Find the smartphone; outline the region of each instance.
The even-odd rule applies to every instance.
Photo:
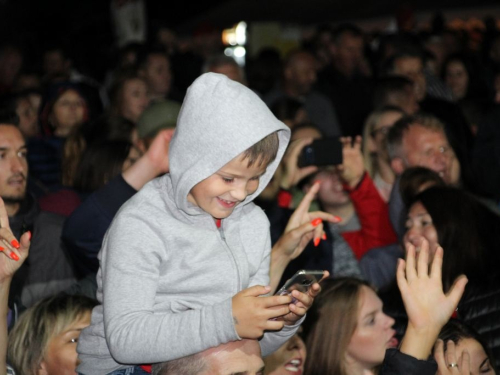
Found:
[[[286,295],[291,294],[293,290],[298,290],[301,292],[306,293],[313,284],[319,282],[324,275],[324,271],[320,270],[299,270],[288,280],[285,283],[274,295]],[[295,297],[292,303],[296,302]]]
[[[298,165],[300,168],[312,165],[320,167],[323,166],[330,166],[342,164],[343,159],[342,156],[342,144],[338,138],[321,138],[313,141],[311,144],[307,145],[303,148],[298,160]]]

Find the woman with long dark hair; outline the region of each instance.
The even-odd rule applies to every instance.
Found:
[[[431,254],[440,246],[444,248],[442,279],[444,290],[450,289],[456,276],[465,273],[470,281],[455,314],[463,321],[469,324],[482,334],[493,355],[494,365],[500,366],[500,342],[498,334],[500,326],[500,217],[466,192],[451,187],[432,187],[417,195],[409,210],[405,240],[418,248],[423,237],[429,242]]]

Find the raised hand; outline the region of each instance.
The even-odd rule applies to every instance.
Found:
[[[168,157],[169,145],[174,133],[174,129],[164,129],[159,132],[154,139],[149,148],[145,154],[152,167],[156,167],[158,174],[167,173],[169,170],[169,162]]]
[[[428,261],[429,255],[429,243],[423,238],[417,264],[416,260],[415,247],[409,243],[405,244],[407,252],[406,261],[400,260],[397,270],[397,281],[409,320],[408,327],[401,347],[401,351],[422,359],[427,357],[441,329],[449,319],[456,308],[464,291],[468,279],[463,275],[459,276],[455,281],[449,292],[445,295],[442,285],[442,274],[443,250],[440,246],[436,251],[429,271]],[[403,350],[411,350],[411,354]]]
[[[319,189],[320,183],[316,182],[308,191],[290,218],[283,233],[272,249],[270,275],[271,280],[270,282],[273,292],[277,287],[282,275],[289,262],[299,256],[310,241],[314,238],[314,243],[316,247],[322,239],[326,239],[326,234],[323,227],[323,222],[339,223],[341,219],[335,216],[321,211],[309,212],[309,207]]]
[[[325,239],[325,233],[323,230],[323,222],[329,222],[336,223],[340,222],[340,218],[331,214],[321,211],[309,212],[309,208],[319,189],[320,183],[316,181],[305,195],[289,220],[283,234],[273,249],[274,252],[278,248],[282,250],[283,254],[292,260],[299,256],[312,237],[316,246],[322,238]]]
[[[131,167],[124,171],[122,175],[126,182],[137,190],[141,189],[145,184],[156,177],[169,171],[169,162],[168,155],[170,142],[174,133],[174,129],[164,129],[157,134],[146,153],[135,163]]]
[[[365,172],[365,169],[363,157],[361,150],[362,138],[358,135],[352,143],[352,137],[341,137],[340,140],[343,146],[342,155],[343,153],[343,163],[337,167],[341,178],[352,188],[356,187],[361,180]]]
[[[0,256],[0,280],[3,281],[8,279],[10,280],[14,274],[19,268],[27,257],[29,252],[31,233],[27,232],[22,235],[19,241],[14,236],[10,228],[8,215],[3,201],[0,197],[0,250],[2,254]]]
[[[288,190],[295,186],[304,178],[319,170],[316,166],[310,166],[302,168],[298,168],[298,160],[301,152],[305,146],[311,144],[314,140],[311,138],[303,138],[292,142],[289,146],[283,158],[281,166],[282,172],[280,183],[280,187],[286,190]]]

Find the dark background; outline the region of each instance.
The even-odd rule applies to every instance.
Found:
[[[406,3],[392,0],[229,0],[212,0],[201,2],[176,2],[169,0],[146,0],[149,30],[153,29],[159,23],[167,25],[181,34],[189,35],[202,25],[218,28],[228,27],[239,21],[275,21],[305,24],[315,24],[394,15],[398,7],[404,4],[409,4],[415,12],[428,11],[436,12],[459,8],[475,8],[483,6],[499,5],[499,0],[420,0]],[[107,66],[112,54],[113,38],[110,22],[109,0],[0,0],[0,44],[13,43],[22,46],[28,61],[36,62],[45,46],[54,42],[65,44],[71,52],[73,59],[77,62],[85,62],[87,70],[95,72],[98,67]],[[89,60],[89,53],[94,56]]]

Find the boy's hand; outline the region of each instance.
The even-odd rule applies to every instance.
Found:
[[[292,296],[263,296],[270,292],[271,288],[257,285],[243,290],[237,294],[232,299],[232,312],[236,331],[239,337],[243,339],[257,339],[261,337],[266,330],[276,331],[282,329],[285,323],[284,321],[270,320],[288,314],[290,310],[289,306],[292,300]]]
[[[309,289],[307,293],[303,293],[297,290],[292,291],[292,295],[297,301],[289,305],[290,312],[286,315],[279,319],[284,321],[286,325],[293,325],[306,314],[307,310],[313,305],[314,299],[321,291],[321,287],[319,283],[323,280],[329,277],[329,272],[324,270],[324,274],[322,278],[318,283],[314,283]]]

